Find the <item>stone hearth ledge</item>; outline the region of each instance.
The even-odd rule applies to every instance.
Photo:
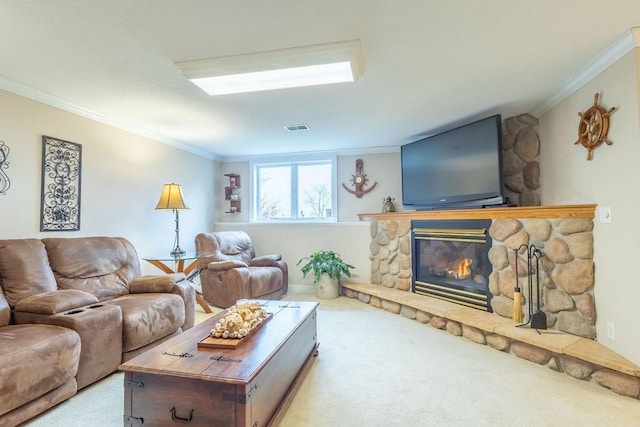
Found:
[[[461,335],[477,343],[486,344],[501,351],[512,352],[520,357],[538,364],[546,365],[553,370],[564,372],[575,378],[586,380],[594,379],[596,383],[617,393],[638,399],[640,394],[640,367],[595,341],[555,330],[541,330],[540,333],[527,327],[518,327],[509,319],[434,298],[372,284],[349,282],[341,282],[344,295],[386,310],[430,324],[435,327],[447,330],[455,335]],[[534,351],[526,354],[509,347],[518,342],[532,346]],[[504,337],[504,345],[489,342],[488,336]],[[412,317],[412,309],[427,314],[431,319]],[[474,333],[468,327],[483,331],[484,338]],[[453,324],[449,327],[449,320],[465,327],[460,328]],[[535,348],[546,352],[536,354]],[[579,362],[576,370],[574,360]]]

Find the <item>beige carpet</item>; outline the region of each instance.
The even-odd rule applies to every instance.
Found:
[[[640,426],[640,401],[620,396],[595,384],[581,381],[445,332],[344,297],[333,300],[321,300],[318,312],[319,354],[280,422],[279,427],[318,426],[630,426]],[[29,426],[55,427],[122,426],[122,374],[116,373],[82,391],[76,396],[30,422]],[[310,294],[289,294],[288,300],[316,300]],[[198,316],[201,320],[205,314],[201,311]]]

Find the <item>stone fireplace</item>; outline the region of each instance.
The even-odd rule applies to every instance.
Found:
[[[488,346],[581,380],[593,381],[619,394],[637,399],[640,394],[640,367],[595,341],[595,319],[593,244],[593,221],[596,205],[547,206],[464,210],[359,214],[360,220],[371,220],[371,283],[344,282],[342,287],[346,296],[461,337],[475,343]],[[411,222],[425,220],[432,221],[453,219],[483,219],[491,222],[488,232],[491,242],[488,256],[491,267],[488,286],[493,313],[483,312],[456,303],[411,292],[413,248],[411,237]],[[515,249],[527,243],[540,249],[544,254],[537,266],[542,291],[541,306],[546,313],[548,328],[556,331],[538,331],[512,321],[513,293],[516,281],[515,266],[518,261],[517,275],[523,294],[527,295],[527,263],[521,253],[517,258]]]
[[[412,274],[414,279],[412,283],[412,292],[437,298],[486,311],[492,311],[490,303],[491,294],[488,288],[489,278],[492,268],[488,257],[491,241],[488,231],[491,224],[490,220],[435,221],[424,220],[420,221],[412,221],[411,233],[412,249]]]
[[[514,249],[525,243],[535,244],[544,254],[540,267],[540,281],[542,289],[542,308],[546,314],[549,328],[592,339],[596,336],[595,324],[596,316],[594,295],[593,230],[593,205],[575,205],[558,207],[532,207],[442,211],[404,212],[385,214],[365,215],[372,218],[370,251],[371,265],[371,284],[411,292],[416,250],[412,247],[411,222],[424,221],[434,222],[449,220],[472,220],[476,219],[488,221],[488,235],[491,241],[488,256],[490,266],[487,298],[489,311],[506,318],[511,318],[513,310],[513,296],[515,285],[515,262]],[[518,267],[519,281],[523,294],[527,295],[526,264],[521,258]]]

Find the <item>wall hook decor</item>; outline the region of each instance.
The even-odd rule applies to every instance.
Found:
[[[10,187],[11,183],[9,178],[7,174],[2,169],[8,169],[9,163],[7,160],[10,150],[8,146],[2,141],[0,141],[0,194],[4,196]]]
[[[363,171],[363,159],[356,159],[356,171],[355,175],[352,175],[352,186],[355,186],[355,190],[352,190],[343,183],[342,182],[342,186],[349,192],[357,196],[357,198],[361,198],[365,194],[371,191],[376,186],[377,182],[374,182],[372,186],[365,190],[364,187],[369,180],[366,175]]]
[[[599,93],[595,93],[594,98],[594,104],[583,113],[579,111],[580,121],[578,127],[578,139],[574,144],[580,144],[588,150],[587,161],[592,160],[593,154],[593,150],[604,142],[609,146],[613,143],[607,139],[609,127],[609,118],[612,113],[616,111],[617,107],[613,107],[607,110],[598,104],[599,98]]]

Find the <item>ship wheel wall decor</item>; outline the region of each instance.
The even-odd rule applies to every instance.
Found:
[[[616,111],[617,107],[613,107],[607,110],[598,104],[599,98],[599,93],[594,94],[594,104],[583,113],[579,112],[580,121],[578,127],[578,139],[574,144],[580,144],[588,150],[587,160],[590,161],[593,157],[593,150],[604,142],[609,146],[613,143],[607,139],[609,127],[609,118],[612,113]]]
[[[363,170],[363,159],[356,159],[356,172],[354,176],[353,174],[351,179],[352,183],[352,186],[355,186],[355,190],[352,190],[343,183],[342,182],[342,186],[350,193],[354,194],[357,198],[361,198],[365,194],[371,191],[378,184],[375,181],[372,186],[365,190],[364,187],[369,180]]]

